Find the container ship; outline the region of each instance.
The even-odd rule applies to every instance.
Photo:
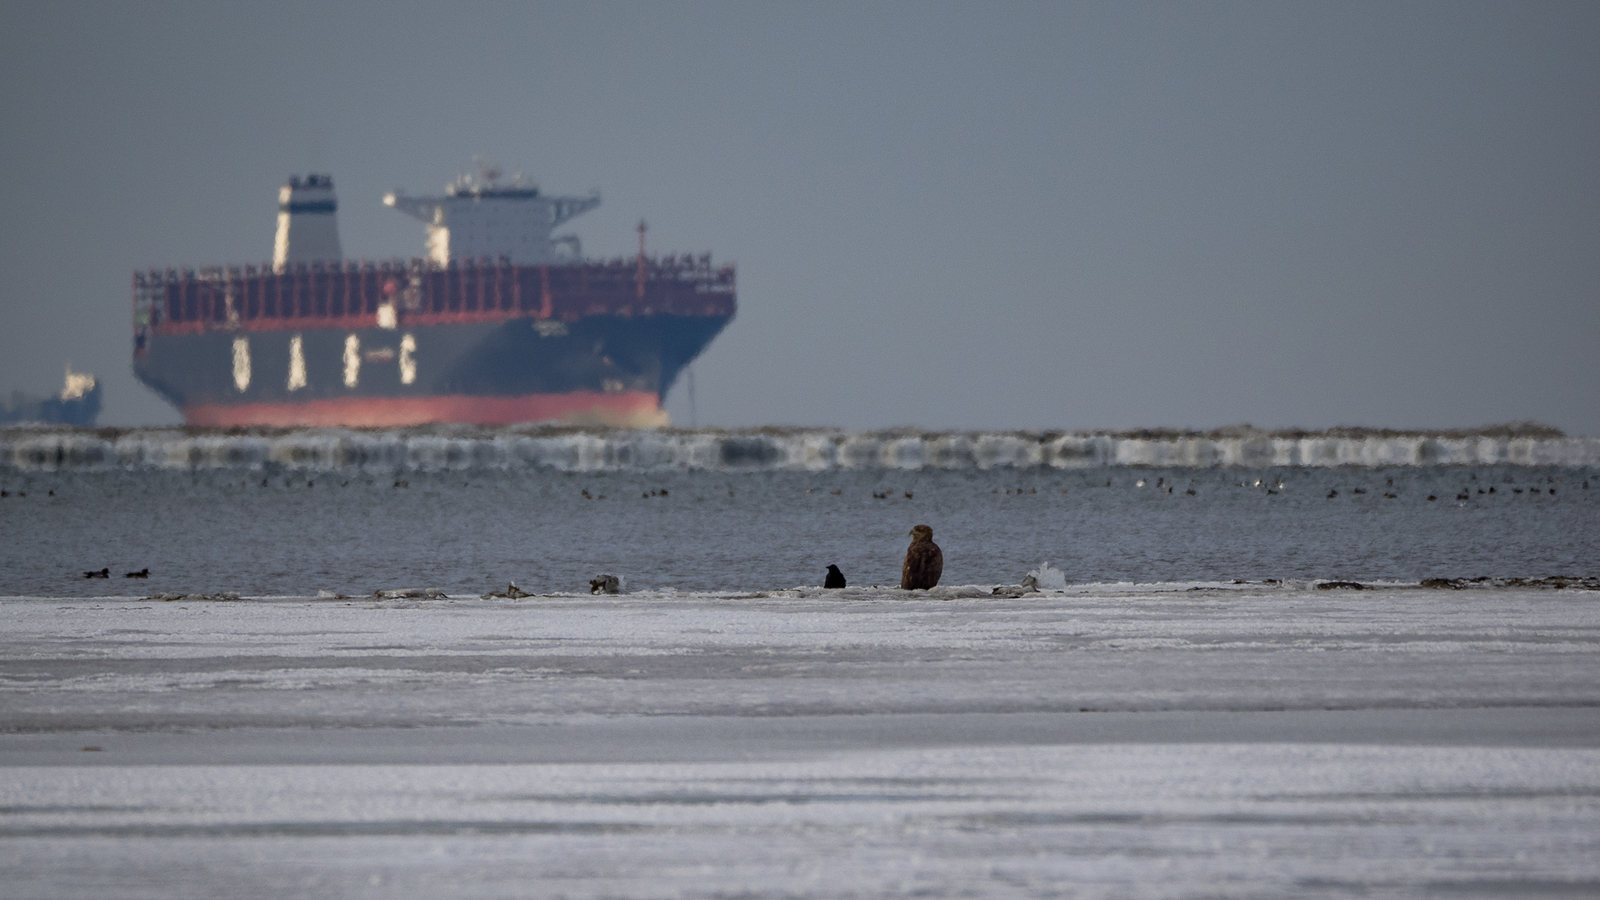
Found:
[[[101,387],[93,374],[73,372],[69,363],[66,368],[64,387],[57,396],[31,396],[19,391],[12,392],[8,400],[0,400],[0,425],[65,425],[77,427],[93,427],[101,407]]]
[[[270,264],[138,271],[133,276],[134,371],[139,379],[179,409],[192,426],[401,426],[437,422],[503,425],[528,422],[653,428],[669,424],[661,403],[674,381],[736,314],[735,267],[713,266],[710,254],[648,257],[642,221],[636,258],[586,261],[576,234],[554,235],[559,226],[600,204],[598,193],[577,197],[546,196],[536,186],[489,171],[455,180],[441,197],[386,196],[383,203],[424,223],[427,255],[408,260],[372,261],[343,259],[336,223],[337,201],[330,175],[292,177],[280,190],[274,257]]]

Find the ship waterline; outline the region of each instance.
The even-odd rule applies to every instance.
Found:
[[[614,393],[578,392],[526,395],[510,397],[490,397],[459,394],[427,397],[326,399],[295,402],[199,405],[183,409],[186,425],[206,427],[236,427],[257,426],[280,427],[399,427],[434,422],[457,422],[493,425],[545,422],[571,425],[646,428],[664,427],[670,423],[654,392],[628,391]]]

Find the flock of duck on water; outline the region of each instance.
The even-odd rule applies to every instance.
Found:
[[[908,532],[912,539],[903,562],[900,587],[905,590],[929,590],[937,585],[942,574],[943,560],[941,548],[932,540],[931,526],[918,524]],[[621,585],[618,576],[602,575],[591,582],[591,593],[619,593]],[[823,586],[826,590],[847,588],[846,577],[836,564],[829,564]],[[1280,478],[1274,485],[1257,478],[1253,485],[1241,482],[1241,486],[1267,487],[1269,493],[1275,493],[1284,486]],[[109,568],[83,572],[83,578],[111,578]],[[149,568],[123,574],[123,578],[140,579],[149,578]],[[1157,490],[1164,488],[1169,494],[1172,489],[1162,477],[1157,483]],[[1464,487],[1457,500],[1466,500],[1471,494]],[[512,585],[510,589],[520,596],[531,596]],[[1339,495],[1338,489],[1331,489],[1326,497],[1333,498]],[[1135,483],[1137,487],[1144,487],[1147,482],[1142,478]],[[1353,494],[1366,494],[1365,488],[1355,488]],[[1395,494],[1385,491],[1384,498],[1396,498]],[[1332,582],[1318,587],[1345,584],[1341,582]],[[882,494],[874,492],[874,497],[886,497],[887,491]],[[1394,478],[1389,478],[1386,485],[1392,488]],[[1486,493],[1495,493],[1495,488],[1491,484]],[[1436,495],[1428,495],[1428,500],[1436,500]],[[1556,494],[1555,488],[1549,488],[1549,494]],[[1522,488],[1515,488],[1515,493],[1523,493]],[[667,490],[661,490],[658,495],[667,495]],[[591,498],[586,489],[582,496]],[[1582,488],[1590,487],[1586,479]],[[1479,488],[1478,493],[1483,494],[1486,490]],[[910,498],[913,494],[906,492],[905,497]],[[1530,492],[1539,493],[1534,487]],[[1195,494],[1191,488],[1187,493]]]

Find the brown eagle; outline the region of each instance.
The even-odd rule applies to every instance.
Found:
[[[936,586],[942,573],[942,551],[932,540],[932,528],[926,525],[917,525],[909,532],[913,539],[907,551],[902,570],[901,589],[930,589]]]

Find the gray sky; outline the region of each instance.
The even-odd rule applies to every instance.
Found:
[[[106,382],[105,425],[178,422],[177,414],[131,377],[129,274],[137,267],[257,262],[271,258],[277,188],[290,173],[333,173],[345,253],[375,258],[421,255],[421,226],[380,204],[385,190],[433,193],[480,155],[562,194],[602,189],[604,205],[572,223],[590,256],[629,253],[643,216],[653,251],[706,251],[739,264],[739,316],[695,365],[699,424],[1058,428],[1301,426],[1463,427],[1531,417],[1582,435],[1600,432],[1600,3],[704,4],[90,4],[11,2],[0,6],[0,154],[2,159],[0,389],[57,390],[67,360]],[[689,424],[682,385],[667,402],[678,424]]]

